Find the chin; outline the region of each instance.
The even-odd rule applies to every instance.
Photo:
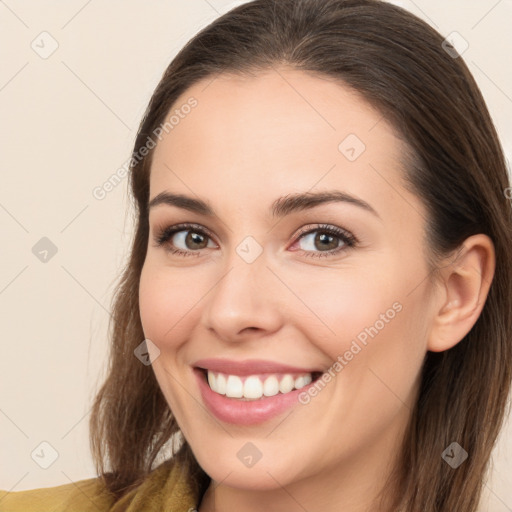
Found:
[[[246,466],[237,458],[236,451],[233,451],[233,457],[229,457],[216,453],[210,457],[196,457],[196,459],[203,470],[215,481],[227,486],[240,489],[247,490],[269,491],[281,488],[286,485],[297,479],[299,469],[297,463],[293,461],[289,464],[278,461],[273,458],[268,458],[264,462],[264,455],[251,467]],[[237,443],[244,447],[245,442]]]

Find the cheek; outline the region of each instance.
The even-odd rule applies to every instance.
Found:
[[[303,275],[300,280],[295,279],[296,284],[295,293],[307,307],[301,304],[297,306],[296,319],[302,318],[301,324],[309,339],[316,340],[324,339],[326,344],[324,349],[333,359],[348,349],[351,340],[357,338],[363,343],[369,336],[365,329],[376,324],[380,331],[384,326],[381,315],[392,321],[395,317],[403,296],[400,283],[391,281],[392,269],[387,272],[377,271],[374,276],[355,268],[345,268],[338,271],[331,269],[323,275]]]
[[[174,271],[163,265],[153,263],[149,257],[142,270],[139,287],[139,305],[141,321],[145,337],[153,342],[161,352],[161,357],[156,358],[152,365],[155,376],[166,400],[178,421],[186,417],[192,410],[194,414],[201,414],[200,410],[194,410],[196,402],[192,400],[192,406],[188,394],[183,395],[180,391],[186,378],[184,374],[177,375],[176,369],[184,369],[180,356],[186,341],[190,336],[191,331],[198,321],[195,306],[204,293],[199,286],[192,285],[190,280],[180,268]],[[180,422],[180,428],[187,430],[185,425]]]
[[[377,396],[389,394],[389,387],[406,400],[422,363],[425,352],[428,315],[426,309],[428,298],[425,283],[418,286],[423,270],[420,263],[409,264],[392,257],[382,259],[379,265],[369,264],[364,272],[356,268],[343,268],[338,274],[331,269],[325,275],[303,276],[294,290],[308,307],[307,312],[302,305],[295,313],[296,319],[300,319],[301,330],[333,361],[341,363],[332,369],[336,374],[343,373],[344,385],[354,390],[353,396],[361,397],[361,390],[367,388],[369,392],[367,398],[371,403]]]
[[[408,269],[391,265],[387,267],[379,265],[374,275],[359,276],[356,271],[343,271],[338,281],[332,279],[317,279],[313,288],[306,293],[306,287],[302,290],[304,301],[323,320],[321,325],[317,319],[313,328],[309,318],[301,320],[301,329],[333,362],[331,368],[333,377],[328,384],[330,391],[320,393],[315,399],[318,409],[325,408],[324,422],[321,427],[328,438],[334,423],[345,438],[339,441],[339,450],[346,441],[354,448],[363,439],[378,438],[385,426],[395,421],[397,417],[412,409],[424,354],[426,289],[421,285],[411,294],[410,280],[406,279]],[[326,335],[319,336],[320,331]]]
[[[145,336],[150,339],[162,350],[174,347],[196,319],[194,315],[196,307],[204,293],[201,289],[201,280],[196,274],[192,282],[186,273],[179,269],[174,272],[168,268],[155,265],[150,263],[144,265],[141,274],[139,289],[139,304],[141,320]]]

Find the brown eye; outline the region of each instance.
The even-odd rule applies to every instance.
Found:
[[[307,256],[319,257],[332,255],[355,246],[357,242],[356,238],[350,233],[335,226],[324,225],[301,233],[298,240],[297,244],[301,250],[305,252]]]
[[[301,250],[312,251],[319,251],[323,252],[337,249],[340,245],[340,242],[342,242],[338,236],[333,235],[323,232],[316,230],[308,234],[302,236],[299,240],[303,242],[302,245]]]
[[[174,238],[182,233],[189,233],[185,237],[181,237],[181,241],[182,240],[187,249],[202,249],[207,247],[207,241],[208,237],[192,231],[180,231],[175,234],[172,238]]]
[[[157,246],[166,246],[166,249],[173,253],[181,255],[199,255],[199,251],[206,248],[215,246],[210,236],[201,229],[191,225],[180,225],[176,226],[171,226],[164,229],[154,237]]]

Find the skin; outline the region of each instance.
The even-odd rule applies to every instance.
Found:
[[[458,259],[447,257],[436,284],[430,279],[423,240],[427,213],[420,199],[404,189],[400,182],[405,146],[388,123],[359,96],[338,83],[282,66],[250,77],[222,75],[199,82],[182,94],[174,106],[182,105],[193,95],[199,105],[159,142],[154,153],[150,181],[150,200],[164,190],[206,200],[217,214],[212,218],[173,206],[159,205],[149,211],[150,239],[140,282],[140,312],[145,336],[158,346],[160,353],[152,367],[166,399],[198,461],[213,481],[199,506],[200,512],[238,510],[251,511],[349,511],[384,510],[372,508],[398,450],[417,395],[421,366],[427,350],[444,351],[458,343],[476,322],[484,303],[494,271],[494,248],[489,238],[481,234],[468,238]],[[373,326],[397,301],[402,307],[350,362],[306,405],[299,404],[261,425],[239,426],[220,422],[204,407],[191,365],[200,358],[267,359],[296,366],[328,369],[366,327]],[[379,216],[349,203],[327,203],[274,220],[269,209],[273,201],[294,192],[342,190],[369,203]],[[166,244],[195,254],[178,256],[154,244],[158,229],[184,222],[198,223],[213,235],[201,249],[177,235]],[[308,257],[326,252],[314,234],[298,239],[300,227],[317,228],[322,223],[345,229],[359,240],[356,246],[325,257]],[[337,148],[348,134],[356,134],[367,149],[353,162]],[[249,235],[265,250],[253,263],[246,263],[235,249]],[[263,455],[253,467],[245,467],[236,454],[247,442],[253,443]],[[336,237],[327,251],[344,245]]]

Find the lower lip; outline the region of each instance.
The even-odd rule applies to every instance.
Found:
[[[308,386],[284,394],[280,393],[271,397],[263,397],[257,400],[246,401],[235,398],[230,398],[214,392],[210,387],[206,380],[205,374],[200,370],[194,367],[194,372],[198,381],[203,401],[207,408],[220,420],[227,423],[242,425],[250,425],[262,423],[276,416],[295,405],[299,405],[298,398],[299,393],[306,391]]]

